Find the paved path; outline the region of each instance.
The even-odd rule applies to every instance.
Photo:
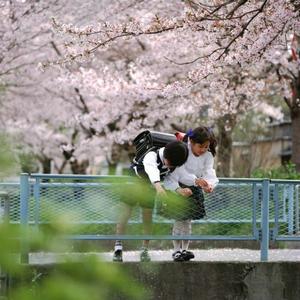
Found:
[[[195,257],[194,261],[230,262],[260,262],[260,250],[236,249],[225,249],[197,250],[193,250]],[[96,252],[84,253],[62,253],[58,254],[41,252],[39,253],[30,253],[29,258],[29,264],[46,264],[64,261],[66,259],[79,260],[85,256],[90,255],[95,255],[104,260],[105,261],[112,261],[112,252],[94,253]],[[269,262],[288,261],[295,261],[300,262],[300,249],[278,249],[274,250],[269,250]],[[172,250],[150,250],[149,253],[151,257],[152,261],[171,261]],[[139,251],[124,251],[123,256],[123,261],[134,262],[139,261]]]

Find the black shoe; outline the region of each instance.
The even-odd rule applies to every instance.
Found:
[[[122,250],[118,250],[114,251],[113,257],[113,261],[116,262],[123,262],[122,254]]]
[[[193,252],[185,250],[183,250],[182,253],[182,257],[184,261],[188,261],[194,258],[195,256]]]
[[[173,261],[178,262],[183,262],[184,260],[184,259],[181,252],[179,251],[177,251],[172,254]]]

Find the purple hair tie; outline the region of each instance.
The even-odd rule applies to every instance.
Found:
[[[188,137],[193,137],[194,134],[192,129],[189,129],[186,134]]]
[[[211,127],[207,127],[208,132],[211,134],[213,134],[213,128]]]

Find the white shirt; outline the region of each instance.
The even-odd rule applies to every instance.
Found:
[[[160,181],[160,171],[158,168],[159,163],[157,163],[157,152],[153,151],[149,151],[145,156],[143,160],[144,169],[148,176],[151,183],[153,183],[157,181]],[[161,160],[164,164],[163,154],[164,150],[164,147],[158,150],[158,153]],[[163,167],[167,170],[169,169],[165,166]]]
[[[184,165],[175,169],[176,170],[165,177],[164,184],[165,188],[169,190],[176,190],[179,186],[178,182],[180,182],[188,186],[192,186],[195,185],[195,178],[202,178],[206,180],[213,188],[217,185],[219,181],[216,175],[214,168],[214,158],[212,154],[208,151],[203,154],[199,156],[195,156],[192,152],[191,148],[190,143],[188,144],[189,154],[188,159]]]

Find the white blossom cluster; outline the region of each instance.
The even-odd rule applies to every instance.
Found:
[[[199,122],[199,112],[207,110],[208,121],[212,124],[222,117],[228,117],[226,129],[231,132],[241,116],[251,110],[256,110],[278,119],[282,118],[282,112],[268,100],[273,94],[286,99],[298,100],[291,91],[292,78],[299,76],[299,55],[291,60],[291,50],[300,46],[290,38],[300,33],[299,10],[295,10],[296,1],[276,0],[249,0],[239,6],[237,1],[168,1],[164,0],[140,1],[89,0],[84,2],[77,0],[50,0],[46,2],[26,1],[5,1],[0,3],[0,123],[2,128],[16,135],[23,150],[34,153],[41,161],[51,159],[57,172],[63,172],[66,164],[88,161],[90,165],[97,164],[111,153],[115,144],[124,146],[131,143],[133,137],[141,130],[149,128],[160,130],[173,130],[171,123],[187,128],[187,119]]]

